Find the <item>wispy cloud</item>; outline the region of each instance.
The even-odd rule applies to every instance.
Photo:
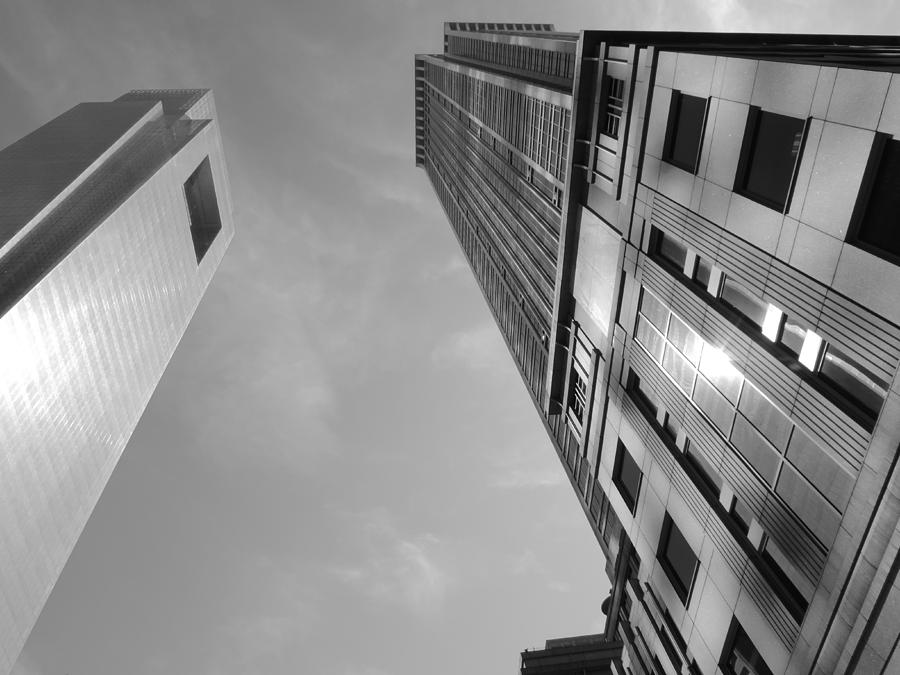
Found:
[[[446,568],[439,560],[442,541],[429,532],[410,536],[401,533],[388,512],[382,509],[376,509],[354,517],[362,523],[361,540],[363,544],[361,559],[348,564],[340,564],[333,567],[332,572],[338,579],[373,600],[400,605],[417,614],[428,614],[441,610],[452,579]]]
[[[462,367],[475,370],[486,370],[498,367],[510,358],[496,325],[491,321],[483,324],[447,335],[434,346],[431,356],[432,363],[439,368],[451,368]]]

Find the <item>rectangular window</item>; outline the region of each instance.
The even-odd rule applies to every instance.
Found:
[[[738,409],[779,451],[784,451],[793,425],[788,417],[783,413],[771,402],[753,385],[746,383],[742,391]]]
[[[776,488],[776,492],[810,529],[826,548],[830,548],[836,534],[840,521],[840,515],[789,463],[785,463],[782,467]]]
[[[854,215],[858,220],[857,226],[851,230],[850,242],[895,263],[900,263],[900,239],[897,235],[897,215],[900,211],[900,192],[897,188],[900,177],[900,141],[891,139],[886,134],[876,134],[863,188],[860,193]]]
[[[664,355],[662,364],[664,369],[668,372],[678,386],[689,396],[692,391],[694,378],[696,371],[690,364],[671,344],[667,344]]]
[[[642,472],[622,442],[618,441],[612,477],[614,484],[622,496],[631,513],[635,513],[641,484]]]
[[[205,255],[222,227],[209,158],[207,156],[196,170],[192,173],[184,184],[184,190],[190,222],[190,231],[198,264]]]
[[[660,230],[653,228],[657,235],[657,251],[660,256],[667,261],[679,271],[677,272],[682,272],[685,264],[687,253],[687,249],[685,245],[670,235],[666,234]]]
[[[637,375],[633,375],[631,390],[635,393],[635,397],[645,409],[645,413],[652,419],[655,419],[659,406],[659,400],[655,393],[648,386],[643,383]]]
[[[586,406],[587,394],[587,383],[581,376],[575,368],[572,368],[570,378],[570,386],[569,409],[579,423],[583,423],[584,411]]]
[[[827,454],[805,433],[799,427],[795,427],[787,451],[787,458],[798,471],[808,480],[841,512],[846,508],[853,486],[853,477],[847,472],[832,458]]]
[[[682,321],[672,314],[670,321],[668,332],[668,338],[671,343],[676,346],[687,359],[695,366],[699,365],[701,349],[703,342],[699,335],[690,328]]]
[[[732,420],[734,416],[734,408],[704,377],[699,376],[692,398],[726,438],[730,432]]]
[[[796,622],[801,623],[808,607],[808,597],[812,596],[814,589],[810,583],[791,561],[789,556],[777,546],[773,540],[767,539],[762,554],[762,558],[769,567],[769,572],[774,575],[777,583],[772,586]],[[806,596],[800,589],[801,587],[806,589]]]
[[[771,670],[766,664],[759,652],[737,620],[733,616],[719,665],[724,675],[773,675]]]
[[[803,343],[805,339],[806,329],[800,325],[787,318],[780,338],[780,344],[786,348],[796,356],[798,357],[801,352]]]
[[[704,290],[708,287],[711,275],[712,265],[707,259],[701,257],[698,260],[697,267],[693,278]]]
[[[887,393],[887,385],[870,373],[850,356],[833,345],[829,343],[820,367],[820,374],[828,383],[847,394],[850,399],[875,419],[880,411]]]
[[[683,604],[687,607],[693,583],[698,566],[698,558],[683,535],[667,512],[663,524],[657,558]]]
[[[697,172],[707,109],[707,99],[683,94],[673,89],[663,153],[663,159],[668,162],[693,174]]]
[[[730,278],[726,278],[723,285],[721,299],[729,306],[751,322],[759,329],[763,327],[768,306],[767,304]]]
[[[700,362],[700,372],[730,401],[733,407],[737,402],[744,379],[740,372],[734,367],[726,354],[719,349],[709,344],[704,344],[702,358]]]
[[[637,324],[636,337],[639,343],[644,346],[653,357],[657,363],[661,362],[665,344],[665,340],[656,330],[645,317],[639,315]]]
[[[722,485],[722,479],[719,473],[710,463],[702,453],[689,445],[685,452],[685,457],[688,464],[702,484],[706,486],[715,497],[719,496]]]
[[[745,536],[749,533],[749,529],[753,517],[753,513],[745,503],[735,496],[729,511],[732,519]]]
[[[794,175],[803,144],[805,120],[763,111],[757,107],[750,106],[734,187],[734,191],[750,199],[782,213],[788,208]]]
[[[624,93],[625,83],[622,79],[606,76],[607,100],[605,113],[601,120],[601,133],[619,139],[619,130],[624,108]]]
[[[774,484],[780,460],[780,456],[753,426],[740,414],[736,416],[731,436],[731,442],[740,452],[744,457],[770,485]]]
[[[643,289],[640,310],[641,313],[647,318],[664,334],[666,333],[669,313],[669,311],[663,303],[645,289]]]

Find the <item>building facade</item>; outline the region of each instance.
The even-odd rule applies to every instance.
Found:
[[[612,588],[605,637],[624,643],[617,672],[761,674],[899,673],[900,478],[896,462],[900,445],[900,223],[900,40],[888,37],[610,32],[557,33],[551,25],[447,23],[442,54],[415,57],[416,159],[434,187],[607,559]]]
[[[0,673],[9,673],[232,237],[231,199],[212,93],[207,90],[152,90],[131,92],[112,102],[82,103],[0,152],[0,448]]]

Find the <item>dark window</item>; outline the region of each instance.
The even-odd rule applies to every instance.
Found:
[[[202,260],[221,228],[221,221],[209,159],[207,156],[185,182],[184,189],[190,221],[190,230],[198,264]]]
[[[574,367],[571,371],[570,382],[570,387],[569,408],[579,423],[583,423],[584,411],[586,406],[587,394],[587,384]]]
[[[682,272],[685,264],[687,253],[687,248],[679,241],[673,237],[664,233],[657,229],[658,235],[658,251],[659,255],[674,266],[678,272]]]
[[[704,289],[708,287],[711,275],[712,266],[709,261],[701,257],[698,260],[697,267],[693,277],[695,281],[701,285]]]
[[[753,515],[752,511],[748,508],[746,504],[736,497],[735,497],[729,512],[734,522],[745,536],[748,534]]]
[[[760,329],[762,328],[768,307],[765,303],[731,279],[726,278],[723,287],[721,297],[725,303],[748,319]]]
[[[751,106],[748,117],[737,172],[734,191],[773,209],[784,212],[788,204],[797,160],[802,148],[805,120],[763,111]]]
[[[872,150],[872,156],[863,189],[860,194],[856,212],[863,212],[858,226],[850,238],[851,242],[880,255],[887,254],[887,258],[895,262],[900,262],[900,238],[898,234],[900,207],[900,191],[897,187],[900,180],[900,141],[889,139],[885,136],[878,134]]]
[[[777,583],[772,585],[781,600],[792,616],[798,623],[802,622],[809,604],[807,599],[791,579],[791,575],[801,575],[799,571],[789,558],[771,539],[767,539],[765,546],[761,554],[763,561],[767,564],[769,573],[775,577]]]
[[[707,99],[683,94],[673,90],[663,154],[664,160],[691,173],[696,173],[700,154],[707,107]]]
[[[657,558],[683,604],[687,606],[690,593],[698,564],[698,559],[687,541],[667,513],[664,519]]]
[[[601,121],[601,132],[618,140],[619,134],[619,130],[624,108],[624,93],[625,83],[622,79],[606,76],[607,94],[607,103],[605,113]]]
[[[719,665],[725,675],[772,675],[772,672],[763,660],[761,655],[738,622],[736,618],[733,618],[720,661]]]
[[[655,393],[647,385],[643,383],[637,375],[633,375],[631,390],[634,392],[636,400],[645,408],[645,412],[651,419],[655,419],[659,406],[659,400]]]
[[[680,422],[670,414],[666,414],[665,421],[663,426],[664,430],[671,440],[675,441],[681,428]]]
[[[621,441],[618,442],[613,472],[613,482],[623,498],[631,513],[635,514],[640,487],[642,472]]]
[[[712,466],[701,452],[690,446],[685,450],[685,457],[689,466],[694,472],[695,483],[699,482],[704,485],[717,497],[721,491],[722,481],[720,474]]]
[[[820,375],[832,385],[844,392],[855,402],[873,417],[877,417],[883,404],[886,393],[887,385],[870,373],[850,356],[846,354],[833,345],[829,344],[820,368]]]

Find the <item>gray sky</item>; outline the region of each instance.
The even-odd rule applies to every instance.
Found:
[[[864,32],[900,32],[898,13],[889,3],[758,1],[743,5],[735,0],[600,2],[475,1],[289,2],[0,0],[0,148],[82,100],[109,100],[132,88],[208,86],[214,88],[236,207],[236,236],[28,643],[14,675],[233,674],[396,675],[430,673],[515,673],[520,651],[551,637],[599,630],[599,605],[607,592],[602,556],[425,177],[413,164],[413,53],[441,51],[442,20],[554,21],[560,29],[599,28]]]

